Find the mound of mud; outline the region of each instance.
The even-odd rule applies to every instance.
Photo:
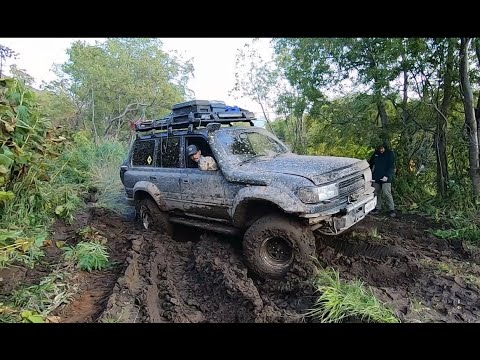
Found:
[[[116,320],[122,322],[188,322],[192,323],[213,322],[217,323],[230,322],[296,322],[304,320],[298,301],[286,302],[289,296],[281,289],[276,289],[266,283],[256,285],[250,277],[240,255],[229,242],[223,242],[213,235],[202,235],[199,242],[177,242],[166,236],[145,234],[134,241],[134,245],[128,256],[128,266],[124,276],[119,279],[102,317],[103,321]],[[298,292],[294,298],[300,298]]]

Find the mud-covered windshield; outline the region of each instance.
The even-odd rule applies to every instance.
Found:
[[[281,143],[272,137],[262,133],[253,131],[245,131],[241,132],[237,131],[235,132],[226,132],[219,135],[219,139],[222,144],[229,155],[232,155],[236,157],[241,161],[246,161],[260,156],[274,157],[277,155],[289,152],[289,150]]]

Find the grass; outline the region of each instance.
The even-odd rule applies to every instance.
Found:
[[[476,246],[480,246],[480,228],[475,224],[470,223],[466,226],[458,228],[443,230],[438,229],[436,230],[430,230],[431,233],[437,237],[443,239],[453,239],[466,240],[471,244]]]
[[[105,142],[95,145],[83,132],[78,132],[69,139],[64,141],[64,145],[58,152],[58,156],[49,158],[45,157],[34,163],[23,177],[13,184],[12,189],[13,198],[9,197],[0,207],[0,268],[18,261],[32,268],[44,255],[41,249],[43,242],[37,241],[37,238],[48,239],[51,227],[56,218],[60,218],[71,224],[75,219],[75,213],[84,207],[81,197],[90,187],[95,187],[99,190],[97,206],[107,208],[120,213],[126,212],[127,206],[122,203],[123,189],[119,176],[119,167],[127,151],[126,145],[119,142]],[[26,241],[36,244],[27,249],[20,244]],[[2,232],[16,235],[2,240]]]
[[[0,303],[0,323],[4,322],[8,323],[23,322],[41,323],[44,322],[55,322],[57,317],[49,316],[49,314],[60,306],[69,302],[77,291],[77,286],[71,284],[71,272],[67,269],[56,269],[41,280],[39,284],[33,285],[16,290],[7,299],[7,304]]]
[[[80,242],[74,247],[64,247],[65,255],[65,259],[74,263],[79,269],[88,271],[101,270],[107,267],[109,264],[108,254],[106,246],[100,243],[96,242]]]
[[[100,143],[92,152],[92,161],[89,167],[89,174],[92,186],[98,189],[98,198],[96,206],[100,207],[107,208],[121,214],[126,213],[128,206],[123,203],[124,192],[124,188],[119,175],[119,169],[128,151],[127,144],[116,142],[106,141]]]
[[[315,288],[321,293],[316,302],[314,308],[309,311],[308,315],[319,318],[323,322],[329,323],[334,322],[340,322],[349,318],[358,318],[364,321],[386,323],[398,323],[399,319],[395,315],[395,313],[376,298],[371,289],[366,287],[361,281],[346,282],[340,279],[339,274],[336,270],[332,269],[319,271],[314,283]]]
[[[439,274],[447,275],[451,275],[453,274],[453,270],[448,263],[443,262],[429,258],[425,258],[420,260],[420,262],[423,266],[431,269],[435,272]]]
[[[466,283],[480,288],[480,284],[479,269],[478,265],[469,263],[464,261],[452,263],[448,263],[429,258],[425,258],[420,260],[422,266],[432,269],[437,275],[450,276],[457,276],[464,280]]]

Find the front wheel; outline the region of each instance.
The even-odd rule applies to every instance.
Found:
[[[264,278],[278,279],[284,277],[295,265],[305,271],[308,275],[313,268],[313,257],[315,257],[315,239],[313,234],[309,227],[295,220],[281,215],[273,214],[262,217],[252,224],[244,234],[243,247],[245,259],[249,268],[260,276]]]
[[[140,223],[144,229],[149,230],[154,230],[160,233],[172,236],[173,232],[172,224],[170,222],[167,214],[159,209],[157,204],[150,198],[146,198],[141,200],[140,200],[137,206],[137,212]]]

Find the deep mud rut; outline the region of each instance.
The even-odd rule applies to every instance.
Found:
[[[282,282],[262,281],[251,276],[242,261],[240,240],[181,227],[176,228],[173,238],[142,230],[133,221],[133,216],[124,217],[105,210],[93,208],[87,213],[81,214],[77,223],[72,227],[57,225],[55,238],[72,243],[75,229],[87,224],[96,228],[106,237],[113,266],[107,270],[90,273],[79,272],[78,279],[81,290],[70,303],[54,312],[64,322],[245,322],[309,322],[318,321],[305,315],[318,296],[309,282],[304,282],[292,275]],[[359,279],[373,288],[377,297],[392,307],[402,322],[480,322],[480,260],[479,254],[467,248],[460,242],[453,243],[437,239],[425,230],[438,226],[423,218],[405,215],[395,219],[368,216],[349,233],[339,238],[319,238],[317,242],[318,256],[322,266],[336,268],[344,280]]]

